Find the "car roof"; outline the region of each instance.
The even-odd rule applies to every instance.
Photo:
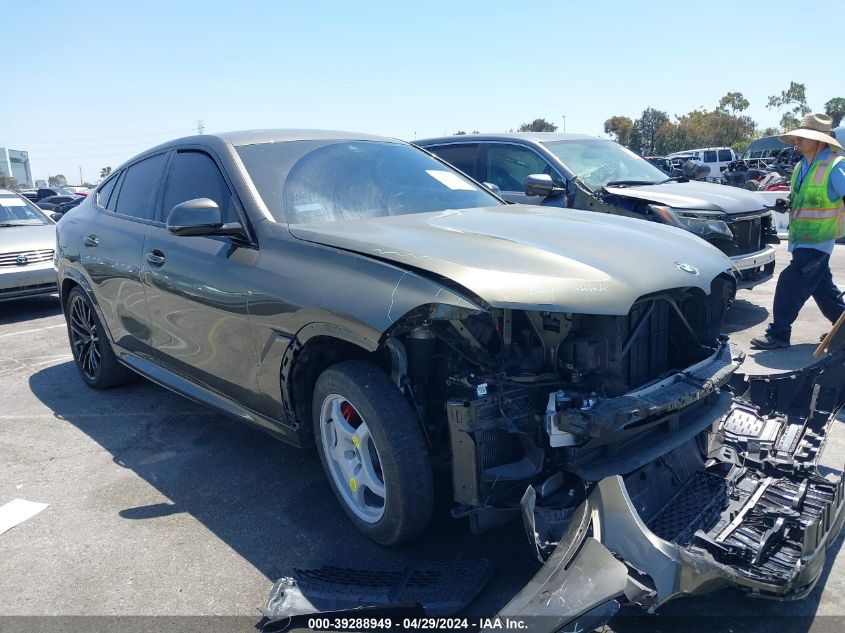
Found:
[[[201,144],[216,144],[222,141],[235,147],[254,144],[308,140],[355,140],[401,142],[396,139],[367,134],[343,131],[308,129],[263,129],[257,130],[234,131],[219,133],[187,136],[167,141],[147,151],[152,151],[180,145]]]
[[[156,153],[184,146],[202,146],[221,149],[227,146],[236,147],[256,144],[308,140],[332,140],[375,141],[397,143],[405,143],[398,139],[368,134],[331,130],[305,129],[263,129],[259,130],[248,130],[186,136],[170,140],[149,148],[137,154],[111,171],[111,173],[116,173],[140,159]]]
[[[609,140],[589,135],[577,134],[569,134],[553,132],[512,132],[510,133],[494,133],[474,134],[456,135],[414,140],[413,143],[419,145],[476,141],[511,141],[516,140],[540,143],[562,140]]]

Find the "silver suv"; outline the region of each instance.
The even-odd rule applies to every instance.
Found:
[[[775,264],[774,244],[779,242],[773,227],[772,211],[758,194],[706,182],[690,181],[682,177],[671,178],[644,159],[613,141],[583,135],[548,133],[511,133],[504,134],[463,135],[414,141],[478,181],[495,185],[506,200],[511,202],[575,208],[644,219],[683,228],[701,237],[729,256],[740,277],[740,288],[750,288],[771,279]]]

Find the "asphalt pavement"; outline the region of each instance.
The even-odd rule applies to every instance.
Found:
[[[494,576],[470,608],[474,614],[493,614],[528,581],[538,567],[518,521],[479,536],[471,535],[466,521],[450,518],[447,479],[437,482],[443,492],[432,527],[414,543],[388,550],[370,543],[349,526],[323,475],[315,452],[295,449],[143,380],[127,386],[99,392],[86,388],[72,364],[63,317],[55,297],[45,297],[0,304],[0,505],[17,498],[50,504],[45,510],[0,536],[0,630],[33,630],[39,620],[22,616],[54,616],[53,623],[86,627],[86,621],[71,616],[121,616],[124,630],[130,616],[159,616],[163,628],[185,616],[243,616],[224,625],[223,629],[254,624],[273,582],[297,568],[315,568],[326,564],[379,566],[433,560],[491,559],[497,564]],[[615,630],[690,630],[690,618],[716,623],[725,614],[750,617],[749,631],[761,616],[783,618],[783,630],[840,629],[845,621],[845,557],[838,556],[843,536],[832,546],[822,580],[807,599],[789,603],[755,600],[733,591],[669,602],[650,618],[621,619],[613,625]],[[749,374],[787,371],[809,365],[820,336],[829,326],[811,301],[801,312],[790,349],[756,352],[748,349],[749,339],[765,330],[776,284],[773,280],[751,291],[741,291],[725,325],[733,340],[749,353],[742,370]],[[845,432],[840,421],[834,425],[821,463],[839,473],[845,460]],[[832,259],[833,277],[845,287],[845,246],[837,246]],[[778,271],[789,258],[784,246],[778,247]]]

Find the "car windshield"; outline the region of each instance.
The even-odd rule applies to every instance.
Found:
[[[316,140],[265,143],[239,146],[237,151],[266,206],[277,221],[292,223],[319,223],[497,205],[504,204],[482,188],[420,150],[407,144],[377,141]]]
[[[22,198],[9,196],[0,196],[0,227],[49,224],[50,222],[42,212],[30,202]]]
[[[595,190],[605,186],[610,182],[619,181],[631,183],[648,184],[657,183],[666,180],[666,175],[647,161],[624,147],[612,141],[597,139],[576,139],[578,140],[545,141],[544,146],[550,151],[589,188]]]

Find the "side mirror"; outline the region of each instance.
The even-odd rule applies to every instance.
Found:
[[[64,213],[58,212],[54,212],[50,214],[50,216],[53,221],[57,222],[63,217]]]
[[[221,212],[216,202],[207,198],[197,198],[180,203],[173,207],[168,215],[166,223],[167,230],[171,233],[178,236],[209,236],[213,235],[234,236],[244,235],[244,230],[240,223],[234,222],[223,225]]]
[[[783,198],[777,198],[775,204],[774,209],[780,212],[784,212],[788,211],[790,206],[789,201]]]
[[[551,176],[546,174],[532,174],[527,176],[524,182],[524,186],[525,194],[529,196],[534,196],[549,197],[561,195],[565,193],[565,189],[554,185],[553,181]]]
[[[483,182],[482,185],[496,195],[499,196],[501,195],[501,191],[498,185],[488,182]]]

